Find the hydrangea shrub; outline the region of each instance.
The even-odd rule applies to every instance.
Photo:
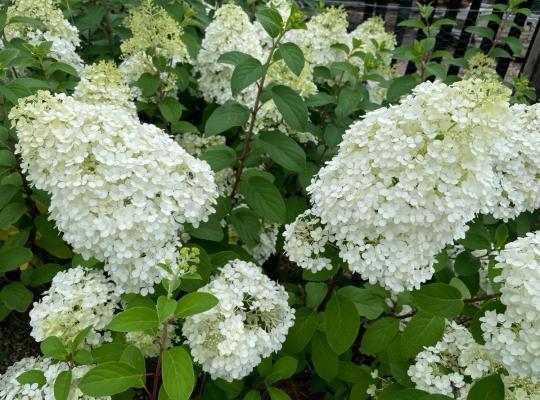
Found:
[[[459,60],[435,46],[440,28],[456,23],[448,19],[433,19],[434,7],[418,4],[420,19],[403,21],[400,25],[422,31],[411,46],[399,46],[379,16],[351,28],[344,8],[280,0],[258,1],[146,0],[95,2],[14,0],[0,12],[0,116],[0,319],[4,330],[15,315],[28,321],[30,334],[39,344],[41,355],[17,360],[0,377],[1,400],[147,399],[152,400],[284,400],[289,399],[378,400],[540,400],[540,109],[525,77],[504,83],[495,71],[495,60],[520,55],[520,41],[502,37],[487,26],[467,27],[467,31],[492,43],[485,52],[472,48]],[[529,13],[520,0],[495,5],[491,17],[479,19],[513,27],[510,16]],[[415,72],[401,74],[403,61],[413,63]],[[463,74],[448,75],[448,65],[461,66]]]

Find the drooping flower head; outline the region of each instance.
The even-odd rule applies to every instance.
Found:
[[[221,378],[229,381],[242,378],[247,375],[260,363],[261,359],[280,349],[288,331],[294,320],[294,310],[290,308],[287,302],[288,296],[284,288],[271,280],[255,264],[235,259],[223,267],[218,275],[199,291],[213,294],[219,301],[218,305],[206,312],[188,317],[183,326],[183,334],[195,360],[202,365],[203,370],[211,374],[213,378]]]

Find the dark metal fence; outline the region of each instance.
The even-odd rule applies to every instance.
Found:
[[[503,77],[518,76],[523,70],[532,77],[530,70],[537,72],[535,67],[530,66],[531,62],[536,62],[540,57],[534,50],[534,41],[540,42],[539,25],[540,13],[534,13],[529,17],[523,14],[512,15],[510,20],[524,29],[500,27],[496,22],[478,22],[478,16],[493,13],[501,17],[501,13],[492,9],[489,4],[478,0],[467,1],[456,0],[438,1],[430,1],[435,8],[434,18],[450,18],[457,21],[456,26],[444,26],[437,35],[436,50],[447,50],[453,53],[454,58],[459,58],[463,56],[468,48],[475,47],[479,48],[486,52],[491,48],[491,40],[478,38],[465,30],[467,27],[476,25],[487,26],[497,32],[501,29],[498,38],[512,36],[520,39],[524,45],[523,52],[512,59],[498,59],[497,66],[497,72]],[[402,21],[411,18],[419,18],[418,9],[414,0],[404,0],[397,2],[390,2],[386,0],[368,1],[347,1],[329,0],[325,3],[332,5],[342,5],[347,8],[349,12],[351,29],[371,16],[378,15],[384,19],[387,30],[396,32],[398,44],[410,44],[422,34],[416,29],[396,26]],[[449,74],[459,74],[459,67],[451,64],[448,68]],[[521,7],[530,7],[534,5],[534,0],[527,0]],[[406,71],[410,72],[414,70],[414,66],[409,64]],[[508,0],[495,0],[496,3],[506,3]],[[540,90],[540,79],[537,86]]]

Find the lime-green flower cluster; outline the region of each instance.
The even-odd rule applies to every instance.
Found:
[[[97,105],[106,102],[125,108],[126,110],[135,114],[136,110],[133,101],[133,97],[125,81],[126,80],[113,61],[101,61],[87,67],[81,76],[81,80],[74,93],[74,98],[83,102]]]
[[[125,58],[144,52],[150,49],[155,49],[157,54],[175,63],[187,61],[189,57],[186,46],[181,39],[183,30],[179,23],[174,20],[165,9],[157,5],[151,0],[144,0],[142,4],[132,12],[130,16],[126,19],[126,26],[131,30],[133,37],[121,44],[121,50]]]

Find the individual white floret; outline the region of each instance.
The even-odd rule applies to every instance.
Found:
[[[242,378],[250,373],[260,362],[263,358],[280,349],[288,331],[294,320],[294,310],[288,306],[288,295],[283,287],[269,279],[255,264],[235,259],[223,267],[218,275],[199,291],[213,294],[219,301],[218,305],[206,312],[188,317],[183,326],[183,333],[195,361],[201,364],[203,370],[211,374],[214,379],[221,378],[229,381]]]

